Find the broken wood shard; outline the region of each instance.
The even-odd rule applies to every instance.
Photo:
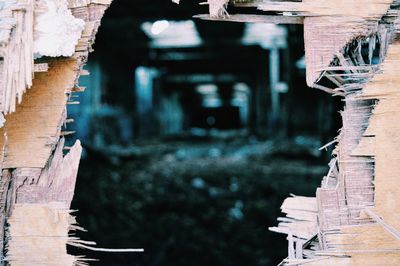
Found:
[[[304,243],[314,237],[317,233],[317,202],[316,198],[299,197],[295,196],[286,199],[281,207],[282,212],[286,214],[286,218],[279,218],[280,223],[279,223],[278,227],[274,227],[268,228],[272,231],[289,235],[289,234],[296,238],[298,242],[302,241]]]
[[[52,151],[55,147],[59,139],[66,110],[65,106],[67,101],[66,93],[73,85],[76,79],[77,61],[73,59],[62,59],[49,62],[49,72],[37,73],[32,88],[25,95],[26,100],[18,107],[18,111],[7,116],[6,117],[7,122],[4,127],[0,129],[0,146],[5,148],[4,157],[2,161],[3,168],[22,168],[33,167],[44,168]],[[7,139],[3,138],[4,134],[7,134]],[[35,151],[35,156],[32,156],[32,151]]]
[[[29,168],[22,168],[15,170],[13,176],[16,187],[16,202],[21,204],[30,203],[62,202],[65,206],[65,208],[69,208],[73,198],[74,190],[82,148],[79,141],[70,149],[67,155],[63,156],[64,141],[62,138],[47,165],[40,173]]]

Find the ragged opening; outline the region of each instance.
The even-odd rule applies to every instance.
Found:
[[[302,25],[280,26],[268,24],[206,22],[192,19],[192,15],[209,12],[206,6],[199,10],[192,8],[197,6],[182,0],[180,7],[166,1],[154,1],[151,5],[144,1],[115,1],[103,20],[92,55],[86,68],[91,75],[80,78],[80,86],[84,93],[73,92],[71,101],[77,103],[68,105],[69,120],[65,132],[77,132],[67,137],[70,142],[79,137],[84,149],[72,209],[79,209],[77,221],[89,232],[79,234],[80,238],[94,240],[99,246],[116,248],[135,247],[145,248],[144,254],[104,254],[83,252],[90,258],[101,259],[92,265],[276,265],[286,254],[287,246],[285,237],[268,231],[268,227],[275,225],[281,203],[291,193],[313,197],[322,177],[328,170],[329,151],[319,151],[320,147],[333,140],[341,125],[338,111],[342,104],[340,100],[306,86]],[[75,254],[82,254],[82,250],[70,250]]]

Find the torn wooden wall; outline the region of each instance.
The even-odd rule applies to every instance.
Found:
[[[86,258],[67,255],[67,244],[82,247],[86,243],[72,236],[70,231],[80,229],[70,211],[70,205],[73,197],[79,162],[82,149],[78,140],[73,147],[65,147],[63,136],[70,133],[62,130],[67,118],[66,104],[76,104],[70,96],[77,91],[82,91],[77,82],[92,46],[101,19],[112,0],[7,0],[0,3],[1,28],[0,33],[0,72],[1,76],[0,91],[0,114],[5,115],[0,130],[1,163],[2,169],[0,196],[0,264],[23,265],[86,265]]]
[[[273,231],[287,234],[289,243],[288,258],[283,261],[282,265],[398,265],[400,261],[400,178],[400,139],[399,134],[400,108],[400,79],[398,74],[400,69],[399,16],[400,1],[386,0],[349,0],[345,1],[305,0],[301,1],[275,0],[255,0],[251,1],[229,1],[238,7],[256,7],[262,11],[269,12],[264,15],[255,15],[235,14],[231,16],[199,15],[202,19],[275,23],[304,23],[305,53],[308,85],[325,91],[343,99],[345,106],[342,112],[343,126],[336,140],[337,144],[330,165],[330,169],[316,192],[316,198],[293,197],[286,200],[282,206],[282,210],[287,216],[279,219],[279,226],[270,228]]]
[[[32,85],[33,73],[33,35],[34,13],[34,0],[28,0],[24,1],[3,1],[1,7],[0,12],[2,20],[1,19],[0,45],[0,73],[1,77],[0,88],[0,109],[1,115],[15,111],[16,101],[21,102],[23,93]]]

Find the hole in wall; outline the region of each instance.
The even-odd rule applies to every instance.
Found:
[[[68,128],[78,131],[74,138],[80,138],[85,149],[72,208],[80,210],[77,221],[89,231],[80,235],[84,239],[90,239],[105,247],[142,247],[147,251],[143,254],[108,254],[88,253],[88,257],[101,260],[90,265],[276,265],[286,254],[286,237],[267,231],[268,226],[275,225],[283,199],[291,193],[312,196],[323,175],[327,173],[329,152],[319,152],[318,148],[334,138],[340,125],[340,100],[329,95],[306,87],[305,78],[302,26],[278,26],[270,25],[208,22],[192,20],[192,15],[205,12],[201,10],[193,10],[193,3],[176,6],[166,1],[155,1],[150,5],[146,2],[116,1],[105,15],[93,52],[86,68],[92,75],[81,78],[81,85],[88,88],[79,96],[80,106],[69,106],[69,114],[76,122]]]

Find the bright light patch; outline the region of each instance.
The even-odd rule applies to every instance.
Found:
[[[170,25],[168,21],[166,20],[162,20],[154,22],[151,29],[151,33],[154,35],[158,35],[165,31],[165,30],[169,28]]]
[[[203,94],[216,94],[218,90],[218,87],[214,84],[200,84],[202,85],[198,85],[196,89],[198,93]]]
[[[202,42],[201,38],[198,33],[194,22],[190,20],[184,21],[174,21],[160,20],[153,22],[144,22],[141,27],[143,31],[151,40],[151,47],[156,48],[186,47],[195,47],[200,46]]]
[[[286,28],[280,25],[277,25],[265,23],[245,23],[245,30],[244,34],[242,38],[242,45],[260,45],[263,49],[278,48],[278,47],[283,48],[287,47],[287,37],[288,33]]]

